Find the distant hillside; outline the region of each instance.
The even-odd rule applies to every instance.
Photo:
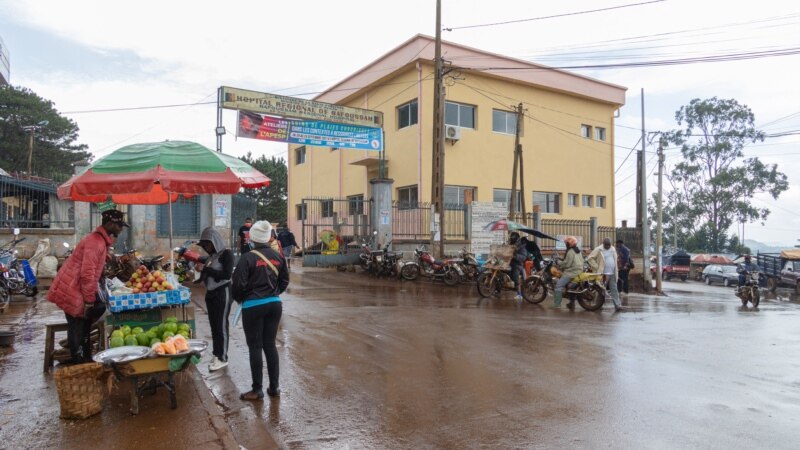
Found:
[[[749,247],[752,253],[777,253],[785,249],[792,248],[792,245],[780,246],[770,245],[757,241],[746,239],[744,240],[745,246]]]

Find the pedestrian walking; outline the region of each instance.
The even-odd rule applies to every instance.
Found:
[[[231,278],[234,266],[234,256],[232,250],[227,248],[221,234],[212,227],[207,227],[202,232],[198,245],[204,249],[210,256],[205,264],[196,263],[195,269],[201,273],[206,287],[205,303],[212,335],[212,359],[209,365],[209,371],[215,371],[228,366],[229,318],[231,306]]]
[[[244,225],[240,227],[238,233],[239,243],[240,255],[244,255],[246,253],[250,250],[249,239],[249,231],[252,225],[252,218],[246,218]]]
[[[617,262],[618,272],[618,282],[617,286],[618,292],[620,291],[628,294],[629,290],[629,272],[634,266],[633,262],[630,255],[630,249],[624,245],[623,240],[616,240],[616,247],[618,258]]]
[[[607,283],[612,300],[616,311],[620,311],[622,308],[617,286],[618,256],[615,247],[612,247],[610,238],[604,238],[602,244],[594,249],[588,257],[588,262],[591,267],[593,272],[603,274],[606,278]]]
[[[54,279],[47,295],[48,300],[64,311],[68,325],[67,338],[71,358],[69,363],[91,362],[90,330],[92,325],[102,316],[106,309],[103,299],[99,297],[105,287],[101,286],[105,264],[110,257],[109,249],[124,227],[130,227],[124,220],[123,213],[117,210],[107,210],[102,213],[101,225],[81,240]]]
[[[242,322],[248,347],[253,389],[240,395],[241,400],[255,401],[264,398],[263,385],[263,367],[262,350],[266,358],[269,383],[266,393],[272,397],[280,396],[279,379],[279,362],[275,340],[282,313],[282,303],[280,296],[286,289],[289,283],[289,272],[283,256],[270,245],[273,238],[273,227],[268,221],[258,221],[250,228],[250,239],[253,244],[253,249],[241,257],[235,269],[232,284],[233,298],[242,305]]]
[[[513,256],[510,262],[511,272],[511,276],[516,293],[515,299],[520,302],[523,298],[521,288],[522,281],[525,277],[525,273],[524,264],[528,257],[528,254],[525,240],[521,239],[519,233],[515,232],[512,232],[509,237],[509,244],[513,245],[515,248]]]
[[[287,224],[284,224],[284,228],[278,234],[278,239],[283,249],[283,253],[289,267],[291,266],[291,261],[295,247],[297,247],[297,243],[295,239],[295,235],[290,231]]]

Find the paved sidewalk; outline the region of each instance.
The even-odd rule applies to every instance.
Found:
[[[161,389],[153,395],[145,395],[139,402],[140,413],[134,416],[129,413],[129,383],[125,380],[117,383],[109,399],[101,413],[85,420],[65,420],[59,418],[60,407],[52,374],[42,374],[45,323],[64,321],[62,311],[41,297],[35,302],[14,302],[9,315],[0,319],[4,327],[12,326],[17,332],[17,340],[13,347],[0,348],[0,449],[40,448],[85,449],[173,448],[240,449],[231,430],[225,421],[222,408],[218,405],[195,368],[188,369],[176,376],[178,409],[170,410],[168,393]]]

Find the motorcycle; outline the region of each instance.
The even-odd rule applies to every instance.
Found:
[[[606,293],[604,285],[604,276],[587,270],[571,280],[565,289],[564,297],[571,301],[577,301],[586,311],[596,311],[602,308],[605,301]],[[557,281],[562,275],[561,271],[557,265],[557,257],[555,254],[551,259],[546,260],[541,270],[523,281],[522,290],[523,298],[530,303],[537,304],[545,300],[549,292],[554,291]]]
[[[760,300],[760,295],[759,286],[762,275],[758,272],[744,272],[745,278],[745,284],[737,288],[735,295],[740,298],[743,306],[746,306],[749,301],[753,307],[758,307]]]
[[[440,279],[449,286],[453,286],[459,283],[464,276],[464,273],[455,259],[437,260],[427,251],[423,247],[415,249],[415,262],[403,265],[400,274],[404,279],[411,280],[415,279],[419,276],[431,278],[433,281]]]
[[[194,267],[197,262],[203,264],[208,260],[208,256],[202,256],[188,247],[196,242],[187,239],[182,246],[176,247],[172,250],[175,254],[174,261],[175,265],[174,270],[174,274],[178,277],[179,283],[191,278],[196,282],[200,278],[200,274],[194,271]],[[170,271],[172,267],[169,261],[163,267],[163,271]],[[194,276],[190,275],[194,272]]]
[[[514,283],[511,277],[511,268],[506,264],[501,263],[497,257],[490,257],[483,266],[484,270],[477,278],[477,286],[479,294],[483,297],[498,296],[504,290],[514,291]]]
[[[19,229],[14,229],[14,238],[8,243],[0,247],[0,270],[3,288],[0,295],[10,300],[10,295],[19,294],[29,297],[35,297],[38,292],[38,281],[30,265],[27,260],[17,258],[18,252],[15,247],[17,243],[24,241],[27,238],[16,238],[19,234]],[[0,301],[4,301],[1,297]]]
[[[458,263],[463,273],[463,280],[469,282],[477,280],[481,272],[481,267],[473,253],[467,251],[464,247],[460,252],[458,258],[459,262]]]

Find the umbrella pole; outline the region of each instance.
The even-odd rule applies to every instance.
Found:
[[[174,269],[175,265],[174,261],[173,240],[173,221],[172,206],[171,193],[167,192],[168,204],[169,228],[169,242],[170,264],[170,272],[174,275]]]

